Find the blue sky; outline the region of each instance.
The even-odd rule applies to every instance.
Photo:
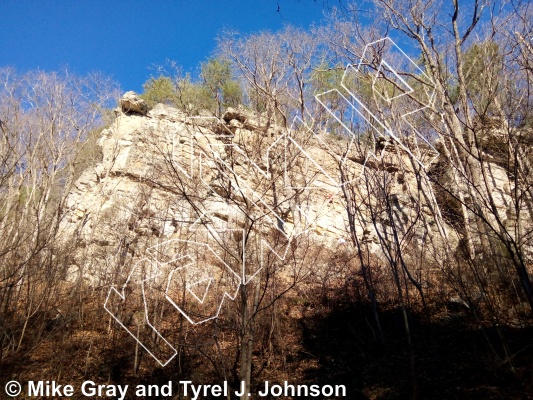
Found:
[[[45,70],[56,70],[66,66],[80,75],[97,70],[111,76],[126,90],[141,91],[143,82],[155,71],[149,69],[154,63],[161,64],[167,59],[175,60],[187,70],[194,72],[199,63],[207,58],[215,47],[215,37],[224,28],[232,28],[244,33],[268,29],[277,30],[287,23],[304,27],[322,19],[324,8],[322,0],[198,0],[94,0],[90,1],[66,0],[2,0],[2,20],[0,24],[0,67],[11,66],[20,71],[38,68]]]

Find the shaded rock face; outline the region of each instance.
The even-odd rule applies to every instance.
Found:
[[[148,111],[148,106],[146,102],[142,99],[133,91],[127,91],[119,101],[122,112],[127,113],[125,114],[132,113],[137,114],[145,116]]]
[[[484,162],[476,165],[478,177],[481,182],[476,188],[473,182],[459,179],[465,173],[449,165],[445,158],[439,159],[432,167],[432,174],[438,183],[435,187],[441,208],[448,214],[448,220],[458,230],[464,229],[464,214],[461,210],[461,197],[468,207],[476,210],[470,216],[469,227],[478,231],[486,230],[485,236],[498,235],[507,236],[518,242],[524,242],[524,233],[531,229],[531,218],[533,211],[530,206],[525,182],[513,170],[531,171],[531,153],[533,149],[525,139],[530,134],[527,129],[512,130],[515,143],[521,145],[515,149],[517,157],[509,157],[509,145],[512,141],[509,136],[509,128],[503,129],[504,124],[500,118],[485,118],[477,121],[475,126],[479,149]],[[533,245],[526,242],[521,248],[527,259],[533,258]],[[473,245],[479,249],[479,253],[483,252],[480,235],[472,237]],[[444,153],[443,143],[439,141],[436,146],[440,152]],[[506,251],[502,251],[503,256],[507,255]]]

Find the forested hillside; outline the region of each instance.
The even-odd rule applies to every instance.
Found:
[[[193,72],[184,72],[177,61],[158,66],[141,93],[122,92],[112,80],[98,73],[80,77],[68,72],[22,72],[0,67],[0,382],[56,381],[79,387],[87,379],[104,385],[171,384],[174,394],[157,398],[188,398],[180,382],[228,386],[230,394],[205,393],[202,398],[474,399],[530,398],[533,385],[533,113],[532,105],[533,9],[529,2],[453,2],[374,0],[363,9],[356,3],[341,4],[319,25],[307,30],[288,26],[280,31],[244,35],[231,31],[220,32],[213,53]],[[262,393],[266,383],[317,386],[318,394]],[[125,398],[148,397],[129,392]]]

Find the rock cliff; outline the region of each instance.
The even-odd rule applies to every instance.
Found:
[[[387,259],[393,256],[384,244],[398,241],[414,253],[422,251],[438,258],[441,251],[453,251],[459,242],[456,230],[441,210],[442,199],[437,199],[431,183],[416,173],[420,167],[392,143],[385,143],[379,160],[367,159],[350,151],[350,142],[293,125],[289,131],[267,123],[261,116],[242,110],[229,109],[221,118],[206,116],[190,117],[171,107],[159,104],[149,111],[141,99],[129,92],[122,98],[116,120],[103,131],[98,143],[102,150],[102,160],[81,174],[68,198],[61,230],[62,239],[75,247],[69,270],[69,280],[85,277],[95,283],[112,280],[113,267],[142,257],[151,246],[171,240],[189,238],[198,227],[215,230],[252,229],[262,232],[274,229],[289,238],[304,234],[313,242],[335,249],[351,245],[354,238],[374,256]],[[508,213],[507,197],[509,189],[505,184],[505,171],[492,163],[489,171],[494,183],[494,195],[504,212]],[[349,174],[340,176],[340,165]],[[350,227],[356,234],[350,237]]]

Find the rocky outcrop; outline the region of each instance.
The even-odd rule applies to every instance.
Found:
[[[458,245],[460,239],[441,211],[442,199],[437,199],[429,181],[416,176],[416,167],[404,151],[388,142],[379,158],[367,159],[356,154],[346,153],[346,146],[337,139],[304,130],[289,131],[263,121],[263,117],[240,109],[228,109],[221,119],[204,116],[190,117],[171,107],[159,104],[149,111],[135,95],[126,95],[120,105],[129,112],[119,115],[110,127],[103,131],[98,143],[103,155],[101,162],[83,172],[68,198],[61,230],[63,241],[75,243],[76,250],[71,260],[69,280],[83,276],[97,282],[105,281],[121,265],[144,256],[148,248],[169,240],[184,240],[198,234],[200,228],[220,232],[244,229],[253,221],[254,230],[263,236],[274,230],[289,237],[304,234],[312,243],[334,250],[351,244],[349,230],[353,229],[358,240],[372,256],[388,260],[396,250],[392,243],[400,238],[401,246],[422,250],[437,258],[440,251],[449,251]],[[494,182],[494,196],[504,214],[509,211],[505,172],[492,163],[486,173]],[[348,218],[344,196],[346,188],[350,188],[350,208],[354,219]],[[350,177],[344,185],[340,184],[339,162]],[[361,179],[365,168],[367,179]],[[385,189],[389,196],[382,197]]]
[[[142,257],[147,248],[161,241],[185,237],[207,218],[209,225],[219,230],[243,228],[246,218],[254,218],[256,229],[266,232],[274,228],[289,236],[296,232],[304,232],[318,244],[334,248],[349,241],[349,226],[341,188],[338,184],[337,160],[324,149],[324,142],[315,135],[298,138],[295,134],[273,125],[266,127],[261,117],[245,111],[229,109],[221,119],[210,117],[188,117],[176,109],[160,104],[145,114],[132,112],[133,96],[127,96],[130,100],[120,103],[131,112],[119,115],[110,127],[103,131],[98,143],[103,155],[101,162],[83,172],[69,196],[61,229],[64,240],[73,239],[77,248],[70,267],[71,279],[83,276],[98,280],[104,279],[110,272],[110,265],[120,265],[125,259]],[[393,204],[390,212],[368,203],[369,197],[365,190],[355,193],[360,207],[354,227],[359,238],[376,257],[381,253],[380,238],[389,226],[399,226],[407,232],[410,222],[419,219],[418,213],[411,205],[411,190],[418,185],[405,169],[401,179],[398,167],[392,174],[397,177],[392,181]],[[417,240],[423,240],[428,229],[410,229]],[[352,161],[354,176],[360,176],[363,166]],[[287,151],[295,152],[290,166],[285,165]],[[298,139],[306,142],[306,151],[295,145]],[[376,211],[373,218],[367,207],[374,207]]]
[[[132,91],[127,91],[119,101],[120,107],[123,112],[127,114],[131,113],[145,116],[148,111],[148,106],[145,100],[141,99],[136,93]]]

